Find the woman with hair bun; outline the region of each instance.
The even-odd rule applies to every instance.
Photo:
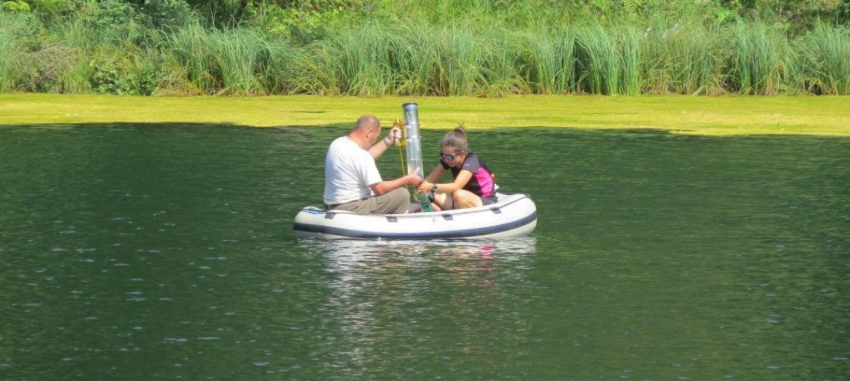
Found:
[[[436,210],[443,210],[468,208],[497,203],[496,190],[493,174],[481,158],[469,150],[465,129],[461,124],[443,137],[441,144],[441,155],[440,162],[417,188],[418,192],[428,194]],[[447,169],[451,170],[453,182],[436,184]]]

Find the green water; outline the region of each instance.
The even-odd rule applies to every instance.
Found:
[[[507,241],[423,242],[296,241],[290,227],[300,206],[321,204],[323,158],[328,143],[347,128],[257,130],[207,126],[88,126],[84,128],[2,127],[0,135],[0,380],[146,380],[157,379],[228,380],[274,379],[342,380],[359,379],[488,380],[633,379],[843,380],[850,376],[850,139],[801,137],[675,137],[661,132],[546,130],[470,131],[471,147],[490,164],[503,191],[529,193],[538,206],[538,227],[532,237]],[[442,131],[423,131],[424,161],[436,163]],[[380,163],[386,177],[400,175],[398,154],[391,151]]]

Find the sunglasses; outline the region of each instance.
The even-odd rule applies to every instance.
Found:
[[[440,155],[443,160],[446,161],[452,161],[458,154],[459,153],[451,154],[445,154],[441,153]]]

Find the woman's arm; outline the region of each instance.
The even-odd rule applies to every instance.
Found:
[[[417,189],[417,192],[422,193],[427,193],[433,188],[434,182],[438,180],[443,174],[445,170],[440,163],[425,177],[423,182],[419,186]]]
[[[440,163],[425,177],[425,180],[431,183],[433,183],[439,179],[443,174],[445,170]]]
[[[450,194],[464,187],[468,183],[472,176],[472,172],[468,170],[461,170],[452,183],[438,184],[437,185],[436,193],[445,193]],[[419,187],[417,191],[421,193],[426,193],[430,191],[435,184],[430,181],[431,177],[429,176]]]
[[[463,168],[458,174],[453,183],[441,185],[439,191],[446,193],[451,193],[464,188],[472,177],[472,172]]]

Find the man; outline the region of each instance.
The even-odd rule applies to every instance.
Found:
[[[416,186],[423,180],[417,175],[419,169],[397,179],[384,181],[380,175],[375,162],[389,147],[397,143],[400,137],[400,130],[395,126],[381,142],[376,143],[380,136],[381,128],[379,120],[373,115],[364,115],[359,118],[350,133],[333,141],[328,150],[325,163],[325,172],[324,201],[326,209],[333,209],[350,211],[360,214],[404,214],[410,206],[410,195],[404,185]]]

